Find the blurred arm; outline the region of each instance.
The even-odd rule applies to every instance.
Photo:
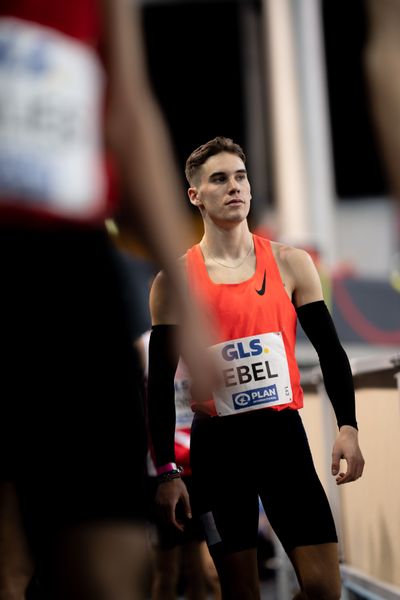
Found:
[[[128,194],[137,229],[146,243],[148,248],[165,272],[181,325],[180,334],[181,351],[200,395],[205,395],[210,388],[213,370],[205,350],[207,346],[207,332],[200,325],[199,312],[188,296],[183,270],[176,259],[191,245],[188,220],[184,212],[186,202],[181,182],[178,176],[170,139],[161,113],[150,86],[145,61],[140,22],[137,10],[130,0],[102,0],[104,9],[104,22],[106,29],[106,49],[109,92],[107,128],[109,142],[117,159],[122,181]]]
[[[400,71],[400,4],[398,0],[367,0],[366,4],[368,18],[369,34],[365,54],[365,63],[369,86],[370,95],[376,128],[379,136],[386,169],[389,176],[392,190],[399,201],[400,197],[400,171],[398,165],[398,158],[400,154],[400,81],[398,75]]]
[[[122,182],[127,191],[136,227],[153,256],[169,275],[173,287],[181,288],[182,282],[174,261],[190,245],[189,224],[184,212],[185,200],[182,184],[178,176],[170,138],[159,107],[150,86],[146,65],[138,10],[130,0],[102,0],[104,11],[104,24],[106,32],[106,64],[109,88],[108,95],[107,133],[109,142],[117,161]]]

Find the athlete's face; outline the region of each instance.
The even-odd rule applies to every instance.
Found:
[[[197,185],[189,189],[189,196],[192,203],[200,208],[204,219],[208,218],[219,224],[237,223],[246,219],[249,212],[251,196],[249,183],[245,166],[240,157],[232,153],[223,152],[210,157],[202,166],[199,173]]]

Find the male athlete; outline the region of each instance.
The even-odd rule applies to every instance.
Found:
[[[230,139],[218,137],[199,147],[187,158],[186,169],[191,203],[199,208],[204,222],[204,235],[200,243],[189,249],[182,262],[193,301],[199,303],[212,333],[211,351],[221,366],[221,378],[208,402],[193,402],[194,418],[191,443],[193,490],[191,501],[194,515],[201,519],[209,547],[219,574],[224,600],[253,600],[260,599],[256,555],[259,495],[269,520],[294,566],[300,587],[296,599],[335,600],[340,598],[340,580],[336,531],[328,501],[314,468],[305,432],[298,411],[304,403],[295,351],[297,317],[318,354],[325,385],[336,415],[339,431],[333,448],[332,473],[339,485],[355,480],[362,475],[364,462],[358,443],[354,391],[350,366],[324,301],[318,274],[309,256],[305,251],[258,237],[250,232],[247,221],[251,198],[243,150]],[[177,358],[170,349],[170,339],[180,320],[170,298],[165,276],[161,272],[153,284],[150,301],[153,326],[150,343],[149,404],[150,427],[159,471],[165,474],[158,488],[157,501],[166,517],[178,527],[182,526],[177,505],[184,504],[187,518],[192,515],[189,499],[174,458],[174,412],[173,379]],[[347,470],[340,471],[340,458],[347,462]]]

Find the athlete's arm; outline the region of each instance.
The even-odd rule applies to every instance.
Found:
[[[303,250],[294,249],[288,256],[294,281],[293,301],[295,305],[300,323],[317,352],[319,358],[325,386],[335,412],[339,429],[344,425],[349,425],[357,429],[355,410],[355,396],[351,368],[346,354],[340,342],[332,319],[323,299],[322,289],[318,273],[310,256]]]
[[[177,342],[178,319],[169,289],[168,279],[163,273],[159,273],[155,279],[150,292],[150,309],[152,320],[152,328],[149,346],[148,401],[148,414],[149,430],[154,452],[156,466],[161,467],[169,463],[175,463],[175,455],[174,442],[176,419],[174,378],[179,358]],[[186,485],[178,478],[170,481],[159,483],[156,495],[156,502],[165,520],[171,523],[183,531],[183,524],[176,519],[176,508],[179,502],[183,503],[186,516],[190,519],[191,511]]]
[[[318,273],[310,256],[303,250],[294,249],[287,253],[288,264],[293,277],[294,284],[293,299],[300,323],[317,352],[319,359],[325,387],[335,413],[339,429],[339,434],[333,450],[332,463],[332,472],[339,484],[354,480],[361,476],[363,470],[364,462],[358,443],[358,437],[355,407],[355,396],[351,368],[346,354],[340,342],[332,319],[323,299],[322,289]],[[347,473],[340,472],[340,458],[347,459]]]

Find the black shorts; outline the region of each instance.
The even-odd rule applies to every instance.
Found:
[[[160,549],[164,550],[168,550],[178,546],[182,546],[191,542],[199,542],[204,541],[204,533],[198,518],[187,519],[184,514],[182,507],[178,505],[177,510],[177,514],[184,524],[184,531],[182,532],[174,526],[163,521],[159,514],[157,513],[157,509],[154,505],[154,499],[157,487],[156,478],[151,478],[152,498],[152,503],[154,507],[154,512],[151,519],[156,524],[157,530],[157,542]],[[186,486],[189,494],[190,502],[192,499],[192,479],[190,475],[181,477]]]
[[[261,500],[270,523],[287,552],[298,546],[337,542],[335,526],[326,495],[315,471],[305,431],[299,413],[289,409],[278,411],[264,409],[233,416],[221,417],[195,416],[191,436],[191,461],[193,476],[193,509],[202,521],[210,551],[214,557],[250,548],[257,547],[258,515],[258,495]]]
[[[147,443],[141,390],[142,384],[140,366],[133,350],[121,280],[116,268],[112,245],[104,231],[66,228],[52,231],[2,229],[0,233],[2,291],[0,297],[0,349],[2,390],[0,401],[0,478],[17,481],[28,530],[43,537],[47,528],[52,529],[62,524],[91,519],[137,518],[143,515],[145,500]]]

